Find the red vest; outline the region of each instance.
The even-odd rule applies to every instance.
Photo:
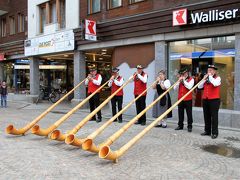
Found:
[[[91,81],[89,81],[88,86],[88,94],[94,93],[100,86],[101,85],[97,85],[95,84]],[[98,73],[95,77],[95,78],[92,79],[97,80],[98,80],[99,74]],[[99,91],[100,93],[100,90]]]
[[[216,86],[216,87],[211,83],[206,83],[205,81],[204,85],[204,89],[202,99],[219,99],[220,97],[220,86]],[[214,77],[214,79],[218,78],[216,77],[218,76]]]
[[[111,94],[112,94],[118,90],[121,86],[117,86],[114,82],[113,80],[111,90]],[[123,89],[122,89],[114,96],[123,96]],[[117,80],[119,81],[123,78],[121,76],[118,76]]]
[[[139,80],[137,76],[135,76],[134,81],[134,95],[137,96],[135,95],[140,95],[141,93],[147,89],[147,83],[143,83],[140,79]],[[142,72],[141,76],[145,76],[145,74],[146,73]],[[144,93],[144,95],[145,97],[147,93]]]
[[[186,88],[183,83],[180,83],[179,85],[178,100],[182,98],[183,96],[189,92],[189,89]],[[183,101],[187,101],[192,100],[192,91],[186,98],[185,97]],[[189,77],[187,80],[187,82],[190,82],[192,79],[192,77]]]

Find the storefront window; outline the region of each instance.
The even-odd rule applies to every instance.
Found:
[[[73,88],[73,61],[47,61],[43,60],[45,61],[40,61],[39,69],[39,75],[40,85],[42,85],[46,87],[57,89],[61,88],[62,90],[64,89],[69,90]],[[3,63],[4,72],[4,78],[1,80],[5,80],[7,83],[9,91],[9,93],[22,94],[29,94],[30,92],[30,61],[28,60],[24,60],[20,59],[22,60],[17,60],[7,61]]]
[[[3,70],[4,68],[3,75],[3,79],[1,80],[5,80],[7,84],[9,93],[14,92],[15,90],[14,79],[15,81],[14,72],[14,61],[5,61],[7,62],[3,62]]]
[[[215,64],[218,68],[218,75],[222,78],[221,93],[221,108],[226,109],[233,109],[234,91],[234,75],[235,53],[235,36],[226,36],[224,37],[220,37],[199,39],[171,42],[169,44],[169,77],[173,83],[177,80],[177,74],[179,69],[186,67],[190,70],[190,74],[195,78],[195,83],[200,80],[207,71],[207,66],[210,64]],[[202,107],[201,100],[202,90],[195,90],[193,97],[193,105],[196,107]],[[173,99],[177,100],[177,92],[171,92]]]

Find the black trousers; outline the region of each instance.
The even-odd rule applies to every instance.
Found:
[[[93,97],[89,99],[90,111],[91,112],[93,112],[100,104],[100,94],[98,93],[96,93]],[[98,118],[98,119],[102,119],[101,112],[101,110],[97,112]],[[96,119],[95,114],[92,118],[92,119]]]
[[[118,112],[122,110],[123,98],[123,96],[115,96],[111,99],[112,109],[112,116],[114,116],[115,115],[117,111],[117,106],[118,108]],[[122,119],[122,115],[123,114],[119,115],[118,119],[121,121]]]
[[[136,109],[138,115],[142,110],[144,110],[146,107],[146,96],[141,96],[136,102]],[[138,122],[141,123],[146,123],[146,113],[145,113],[139,118]],[[135,98],[137,97],[136,95]]]
[[[220,99],[214,99],[210,100],[206,99],[206,101],[204,98],[203,103],[203,110],[204,116],[205,128],[205,132],[209,134],[219,135],[218,134],[218,113],[220,105]]]
[[[192,114],[192,100],[187,100],[189,101],[182,101],[178,106],[178,111],[179,119],[178,126],[181,128],[185,127],[184,126],[184,109],[186,109],[187,117],[188,126],[186,127],[191,128],[192,128],[193,119]]]

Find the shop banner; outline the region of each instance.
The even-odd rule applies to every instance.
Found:
[[[240,10],[237,8],[233,9],[223,10],[215,9],[206,11],[194,12],[188,13],[188,9],[181,9],[173,11],[172,22],[174,27],[175,26],[180,26],[190,24],[197,24],[213,22],[218,21],[223,21],[230,20],[238,18],[240,14]]]
[[[74,50],[75,45],[74,42],[74,35],[73,30],[69,30],[71,31],[66,31],[48,35],[39,37],[37,38],[30,39],[25,41],[25,56],[29,56],[36,55],[52,53],[59,52]]]

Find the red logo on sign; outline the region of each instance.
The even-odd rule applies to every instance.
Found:
[[[86,34],[92,35],[96,35],[96,22],[95,21],[87,20],[85,21],[86,25]]]
[[[90,34],[95,34],[95,32],[93,28],[95,24],[94,22],[89,22],[88,27]]]
[[[176,26],[183,25],[187,24],[187,9],[181,9],[179,10],[173,11],[173,26]]]

